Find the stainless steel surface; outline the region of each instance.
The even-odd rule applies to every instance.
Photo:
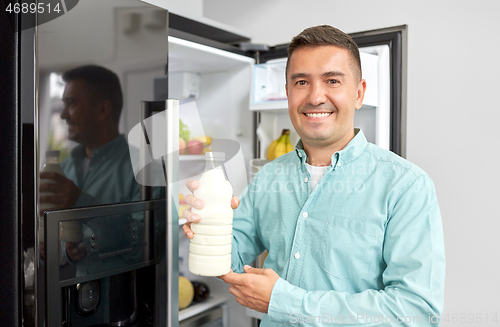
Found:
[[[21,38],[20,67],[20,97],[21,119],[23,123],[34,124],[34,137],[32,141],[34,145],[34,152],[31,158],[24,158],[21,160],[34,160],[34,176],[33,185],[37,186],[38,162],[37,148],[38,140],[38,113],[39,111],[37,97],[38,92],[37,67],[37,28],[35,27],[20,31]],[[35,258],[34,285],[34,298],[38,300],[29,303],[33,305],[33,310],[23,311],[23,317],[24,321],[36,324],[36,321],[43,321],[43,313],[40,315],[39,311],[43,311],[43,302],[39,301],[44,298],[44,290],[40,287],[38,281],[44,277],[40,272],[39,240],[36,231],[34,236],[35,244],[22,244],[22,249],[34,247]],[[35,217],[31,217],[31,220],[22,222],[23,225],[28,224],[33,224],[35,232],[38,228],[38,221]],[[31,199],[25,198],[23,202],[37,204],[36,191]],[[21,17],[21,25],[29,24],[31,22],[24,22],[25,17]],[[29,291],[25,296],[32,296]]]
[[[140,120],[140,100],[151,100],[152,82],[156,76],[163,75],[168,58],[168,25],[152,28],[146,24],[139,24],[132,33],[127,29],[126,20],[134,15],[139,15],[145,20],[152,11],[167,11],[136,0],[109,0],[101,2],[79,1],[68,15],[63,15],[34,29],[23,31],[23,43],[22,54],[25,58],[22,65],[23,110],[23,115],[34,115],[35,130],[34,177],[35,190],[39,189],[40,154],[47,149],[64,149],[65,155],[69,157],[70,151],[77,146],[80,140],[69,141],[70,126],[63,122],[72,120],[60,117],[65,108],[60,98],[66,86],[61,81],[62,73],[74,68],[92,64],[104,67],[114,72],[119,78],[123,95],[123,107],[119,124],[119,133],[124,135],[126,139],[129,132]],[[36,302],[37,326],[56,326],[55,319],[65,319],[65,323],[69,324],[71,314],[69,309],[72,301],[69,288],[74,282],[83,282],[136,269],[145,270],[155,276],[151,282],[155,285],[153,304],[160,303],[162,308],[154,310],[157,315],[151,319],[157,324],[171,318],[163,308],[166,296],[163,292],[171,283],[166,281],[167,273],[165,254],[165,232],[163,232],[161,248],[163,252],[160,256],[152,243],[144,248],[140,256],[151,259],[118,266],[108,271],[98,271],[84,276],[68,275],[63,279],[57,280],[61,275],[59,264],[60,254],[54,255],[54,251],[60,251],[58,228],[51,223],[44,232],[50,234],[45,240],[36,238]],[[107,205],[101,210],[114,210],[116,203],[131,203],[140,199],[140,195],[124,187],[114,192],[115,196],[96,198],[94,205]],[[151,219],[145,219],[144,240],[152,236],[155,226]],[[49,287],[50,294],[44,294],[47,279],[57,290],[65,288],[66,295],[57,294]],[[120,177],[103,184],[109,185],[122,178],[132,182],[135,176],[125,170]],[[99,250],[100,240],[95,234],[88,246],[93,251]],[[60,302],[62,297],[68,301],[67,306],[54,306],[54,302],[46,299],[50,297]],[[40,259],[41,245],[47,250],[47,260]],[[118,161],[122,163],[139,158],[125,156]],[[158,198],[166,192],[163,188],[160,193],[143,199]],[[65,207],[62,212],[76,212],[81,210]],[[39,230],[37,217],[33,217],[35,232]],[[48,217],[52,219],[63,213],[50,212]],[[97,183],[106,180],[104,174],[96,177]],[[121,318],[113,323],[118,326],[126,324]],[[124,255],[127,247],[114,252]],[[83,189],[90,183],[79,183],[78,187]],[[133,236],[132,242],[139,242],[141,237]],[[171,256],[175,257],[178,245],[174,243],[175,247]],[[51,271],[48,275],[43,274],[46,268]],[[83,213],[93,212],[82,208]],[[152,271],[143,267],[152,266]],[[163,211],[168,207],[163,203]],[[165,220],[161,223],[165,229]],[[51,307],[46,310],[45,304]],[[35,195],[34,203],[38,203]]]
[[[165,308],[167,313],[167,327],[178,327],[178,292],[179,259],[178,246],[179,242],[178,237],[178,216],[177,205],[179,202],[179,190],[177,177],[179,168],[179,100],[169,99],[166,102],[166,130],[167,130],[165,163],[166,173],[166,210],[167,214],[166,233],[166,247],[167,272],[165,290],[167,307]]]
[[[61,289],[64,287],[119,274],[125,272],[135,270],[152,265],[161,265],[160,258],[165,249],[160,246],[165,243],[164,236],[165,199],[149,201],[76,209],[69,209],[45,212],[46,224],[45,235],[47,240],[46,244],[47,293],[47,326],[60,326],[62,314]],[[99,259],[92,262],[94,271],[80,276],[67,277],[62,274],[60,251],[61,242],[59,237],[60,223],[69,221],[94,220],[98,217],[105,219],[108,217],[155,210],[158,229],[157,238],[153,241],[159,245],[154,257],[126,257],[134,253],[126,252],[120,255],[126,260],[133,260],[129,262],[121,262],[118,250],[113,257],[117,260],[102,268]],[[140,245],[147,242],[143,241],[135,245],[140,249]],[[98,250],[93,256],[98,259]],[[165,269],[163,266],[157,269]],[[138,250],[139,254],[144,252]]]

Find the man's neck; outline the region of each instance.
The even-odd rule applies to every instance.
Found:
[[[118,130],[114,130],[107,133],[102,134],[96,141],[91,144],[86,144],[85,146],[85,150],[86,158],[91,158],[94,151],[96,149],[110,142],[119,136],[119,134]]]
[[[307,155],[307,163],[312,166],[329,166],[331,163],[331,158],[334,153],[343,149],[351,140],[355,135],[354,133],[347,137],[332,144],[328,145],[317,145],[309,143],[302,141],[304,149]]]

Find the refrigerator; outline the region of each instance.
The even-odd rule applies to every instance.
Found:
[[[191,275],[187,268],[188,241],[183,234],[179,198],[188,194],[184,181],[199,177],[204,167],[203,154],[178,154],[179,127],[175,122],[180,119],[188,127],[191,139],[210,137],[226,151],[226,170],[235,195],[241,194],[257,169],[257,159],[264,159],[270,142],[277,138],[284,128],[290,129],[292,145],[298,140],[287,113],[287,102],[284,93],[284,72],[287,44],[273,45],[253,44],[248,36],[232,28],[208,19],[181,14],[139,0],[79,1],[51,1],[52,9],[59,3],[62,11],[51,16],[10,14],[3,10],[1,16],[2,58],[7,64],[0,67],[5,87],[1,88],[3,114],[0,128],[4,158],[2,162],[1,227],[5,235],[1,238],[2,280],[2,324],[13,326],[85,326],[110,325],[201,326],[250,326],[258,323],[261,315],[237,304],[224,283],[216,279]],[[59,149],[62,163],[79,143],[71,141],[63,114],[64,72],[85,65],[98,65],[113,71],[120,79],[124,105],[117,125],[131,148],[138,149],[137,164],[131,156],[134,175],[147,163],[157,163],[154,178],[136,179],[140,186],[138,197],[83,207],[66,207],[39,214],[40,177],[46,151]],[[363,75],[368,85],[364,106],[355,113],[355,127],[362,128],[368,140],[400,155],[405,156],[405,107],[406,25],[351,34],[361,50]],[[99,231],[97,239],[127,239],[105,245],[94,241],[92,270],[84,275],[75,274],[76,267],[63,262],[60,228],[69,220]],[[105,291],[113,277],[121,288],[125,304],[112,309],[112,296],[107,294],[91,313],[75,310],[80,288],[95,291],[93,280]],[[208,284],[211,294],[208,300],[178,310],[178,275]],[[128,259],[107,269],[103,262],[120,256]],[[49,249],[46,257],[40,256],[41,240]],[[163,179],[164,185],[151,182]]]

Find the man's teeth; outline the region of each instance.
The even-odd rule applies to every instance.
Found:
[[[306,113],[306,116],[311,117],[325,117],[330,115],[332,113]]]

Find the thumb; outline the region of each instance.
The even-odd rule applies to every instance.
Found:
[[[264,274],[264,269],[259,268],[255,268],[248,265],[245,265],[244,268],[245,273],[260,274],[260,275]]]
[[[231,205],[232,209],[236,209],[239,205],[240,204],[240,200],[237,196],[233,196],[235,197],[232,197],[231,201]]]

